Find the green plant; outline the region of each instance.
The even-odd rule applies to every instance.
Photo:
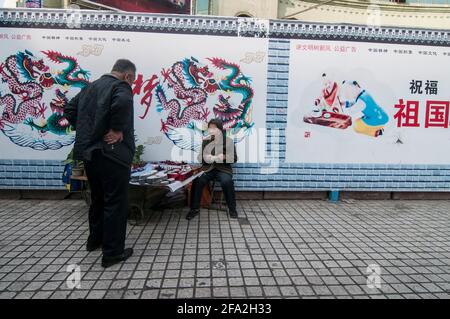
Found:
[[[142,156],[144,153],[145,147],[143,145],[139,145],[136,147],[135,156],[134,154],[133,164],[137,165],[143,163]]]
[[[136,148],[133,161],[133,166],[138,166],[143,163],[142,156],[143,155],[145,150],[145,146],[140,144],[141,145],[137,145]],[[134,134],[134,139],[136,145],[138,141],[138,140],[137,136],[138,135]]]
[[[72,149],[68,155],[66,159],[66,160],[63,161],[63,164],[72,164],[74,162],[73,157],[73,147]]]
[[[68,155],[66,159],[66,160],[63,161],[63,164],[70,164],[72,168],[77,168],[82,169],[84,168],[84,164],[83,161],[78,160],[74,160],[73,155],[73,147],[71,151]]]

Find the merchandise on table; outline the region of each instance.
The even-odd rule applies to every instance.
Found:
[[[151,164],[146,164],[144,167],[133,169],[131,175],[131,181],[134,182],[138,182],[142,179],[145,179],[150,176],[156,173],[155,166]]]
[[[140,179],[139,182],[140,184],[144,184],[157,185],[162,183],[162,182],[167,180],[167,175],[166,173],[161,171],[162,172],[158,172],[149,176],[144,179]]]
[[[162,186],[167,186],[177,181],[182,182],[189,178],[198,172],[199,167],[189,165],[183,162],[164,161],[162,162],[156,162],[148,163],[143,167],[137,168],[132,170],[131,179],[131,183],[143,185]]]

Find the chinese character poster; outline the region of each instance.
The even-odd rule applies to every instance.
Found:
[[[287,162],[336,163],[385,163],[398,164],[402,163],[429,164],[447,163],[450,155],[449,107],[450,99],[450,81],[444,69],[450,62],[450,49],[441,47],[429,47],[375,43],[298,40],[291,42],[289,80],[289,103],[288,112],[286,158]]]

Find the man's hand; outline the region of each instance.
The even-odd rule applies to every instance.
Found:
[[[104,141],[108,143],[109,144],[114,144],[122,141],[123,139],[123,133],[119,131],[110,130],[104,137]]]

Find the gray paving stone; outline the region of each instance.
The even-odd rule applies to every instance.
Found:
[[[279,286],[282,296],[288,297],[293,296],[298,296],[298,293],[294,286],[281,286],[280,288]]]
[[[210,288],[196,288],[195,291],[195,297],[198,298],[208,298],[212,297],[212,293]]]
[[[244,288],[242,287],[231,287],[229,288],[230,292],[230,297],[233,298],[242,298],[246,297],[246,293]]]
[[[14,298],[15,299],[31,299],[34,294],[34,292],[26,291],[22,292],[21,292],[17,294]]]
[[[309,276],[305,278],[307,279],[307,281],[312,285],[323,285],[324,283],[324,282],[321,277],[313,276]]]
[[[155,290],[157,289],[153,290],[144,290],[141,296],[141,298],[146,299],[157,299],[159,294],[159,290]]]
[[[104,299],[121,299],[125,292],[124,290],[108,290],[108,291],[104,297]]]
[[[338,296],[344,296],[349,295],[349,292],[342,286],[327,286],[330,290],[333,295]]]
[[[244,277],[244,282],[246,286],[253,286],[260,285],[260,281],[259,281],[258,277],[246,277],[245,279]]]
[[[313,289],[317,296],[318,295],[331,295],[331,293],[329,289],[325,286],[312,286]]]
[[[53,292],[51,291],[38,291],[33,295],[32,299],[47,299],[51,296]],[[2,297],[1,293],[0,295],[0,299]]]
[[[194,286],[195,282],[194,278],[180,278],[178,286],[181,288],[189,288]]]
[[[110,288],[111,289],[122,289],[127,287],[129,283],[129,280],[114,280],[111,285]]]
[[[106,295],[107,291],[105,290],[91,290],[87,296],[87,299],[100,299],[104,297]]]
[[[437,293],[442,292],[442,289],[435,284],[433,283],[423,283],[422,286],[429,292],[433,293]]]
[[[224,287],[214,287],[213,290],[213,297],[225,298],[229,297],[230,294],[229,293],[228,288]]]
[[[212,284],[212,280],[214,279],[210,278],[203,277],[201,278],[197,278],[195,282],[194,283],[196,287],[210,287]],[[226,285],[226,281],[222,283],[224,286]]]
[[[142,290],[132,289],[134,290],[127,290],[123,296],[122,298],[125,299],[139,299],[142,293]]]
[[[315,296],[315,292],[314,291],[311,287],[307,286],[296,286],[296,288],[300,296]]]
[[[361,287],[356,285],[346,285],[345,288],[351,295],[360,295],[364,294],[363,288],[362,290]]]
[[[165,299],[174,299],[176,298],[176,294],[177,290],[175,289],[161,289],[158,298]]]
[[[261,297],[263,296],[263,293],[261,287],[246,287],[246,289],[248,297],[252,298]]]
[[[282,286],[283,285],[290,285],[292,284],[292,280],[288,277],[275,277],[275,279],[278,285]]]
[[[229,278],[229,285],[232,286],[242,286],[244,285],[244,281],[243,278],[235,277],[231,278]]]
[[[177,298],[182,299],[186,299],[193,298],[194,296],[194,289],[192,288],[181,288],[177,290]]]

